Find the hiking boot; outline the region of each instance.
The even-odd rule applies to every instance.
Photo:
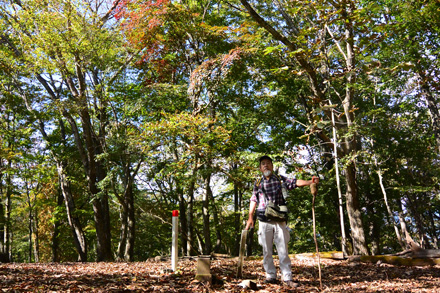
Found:
[[[265,279],[264,283],[267,284],[277,284],[277,279],[273,278],[268,278],[266,279]]]
[[[286,287],[293,288],[297,288],[299,285],[299,283],[294,282],[291,280],[286,280],[288,281],[283,281],[283,285]]]

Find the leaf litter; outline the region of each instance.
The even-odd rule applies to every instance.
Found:
[[[179,259],[177,271],[172,272],[170,261],[157,261],[153,259],[143,262],[56,263],[8,263],[0,264],[0,289],[4,292],[123,292],[131,291],[136,292],[249,292],[254,291],[241,285],[244,280],[251,280],[257,284],[257,292],[320,292],[317,262],[315,258],[303,259],[292,258],[292,270],[295,283],[299,281],[300,287],[293,289],[284,287],[281,283],[275,284],[264,284],[265,275],[261,260],[245,260],[243,268],[243,278],[236,278],[237,258],[213,258],[211,265],[212,283],[195,281],[197,258],[186,258]],[[414,267],[397,266],[384,264],[350,263],[346,261],[321,259],[323,292],[440,292],[440,266]]]

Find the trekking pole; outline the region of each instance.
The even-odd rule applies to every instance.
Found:
[[[315,210],[315,201],[317,193],[317,184],[313,182],[310,185],[311,192],[313,196],[312,205],[312,209],[313,229],[314,239],[316,250],[316,251],[318,258],[319,281],[320,283],[320,290],[322,290],[322,281],[321,272],[320,257],[318,244],[316,234],[316,229]]]

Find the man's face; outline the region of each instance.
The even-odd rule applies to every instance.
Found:
[[[272,160],[267,159],[263,159],[260,164],[260,170],[263,174],[265,176],[270,176],[272,174],[273,170],[273,165],[271,161]]]

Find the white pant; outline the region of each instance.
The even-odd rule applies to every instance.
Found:
[[[266,278],[271,279],[276,279],[276,270],[273,258],[273,244],[275,243],[278,252],[280,269],[282,274],[283,281],[292,280],[291,263],[288,253],[288,243],[290,239],[290,235],[285,222],[265,222],[259,221],[258,240],[263,249],[263,264],[266,274]]]

